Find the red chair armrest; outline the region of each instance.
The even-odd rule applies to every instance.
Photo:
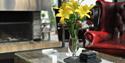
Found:
[[[101,42],[105,40],[109,40],[110,38],[110,34],[108,32],[98,31],[88,31],[84,34],[85,38],[85,39],[90,40],[88,41],[92,42],[92,44],[99,42]]]

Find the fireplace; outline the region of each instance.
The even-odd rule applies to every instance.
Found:
[[[40,29],[39,25],[41,24],[39,24],[40,20],[40,12],[38,11],[0,11],[0,42],[14,42],[25,41],[29,40],[40,39],[39,33]],[[35,28],[37,29],[34,29]]]
[[[15,42],[19,41],[34,40],[40,40],[41,35],[40,32],[40,20],[41,22],[40,15],[40,11],[43,10],[47,10],[49,11],[51,6],[49,4],[48,6],[48,1],[51,1],[49,0],[10,0],[12,1],[8,0],[0,0],[0,42],[12,42],[17,41]]]

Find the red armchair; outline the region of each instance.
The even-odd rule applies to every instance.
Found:
[[[98,0],[97,3],[99,3],[99,4],[98,8],[100,9],[99,12],[100,10],[99,19],[98,17],[99,22],[97,30],[92,31],[88,31],[84,34],[85,36],[85,41],[86,39],[84,47],[87,49],[89,49],[96,50],[101,52],[110,54],[120,56],[125,56],[125,2],[106,2],[102,0]]]

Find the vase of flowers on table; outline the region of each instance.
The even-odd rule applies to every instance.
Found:
[[[78,49],[78,42],[79,44],[78,37],[78,31],[81,27],[82,29],[82,22],[85,21],[85,18],[90,18],[90,15],[88,15],[92,12],[90,10],[95,6],[93,5],[82,4],[82,2],[85,0],[75,0],[77,1],[73,0],[70,0],[66,2],[63,2],[59,9],[59,13],[55,16],[62,17],[60,18],[60,22],[62,25],[66,25],[68,28],[69,33],[70,33],[69,48],[72,53],[72,56],[76,56],[76,52]]]

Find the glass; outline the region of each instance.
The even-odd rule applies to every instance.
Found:
[[[76,52],[77,52],[79,46],[78,45],[79,41],[77,37],[77,35],[76,33],[76,37],[71,37],[70,35],[69,43],[69,47],[68,45],[70,52],[71,50],[72,56],[76,56]]]

